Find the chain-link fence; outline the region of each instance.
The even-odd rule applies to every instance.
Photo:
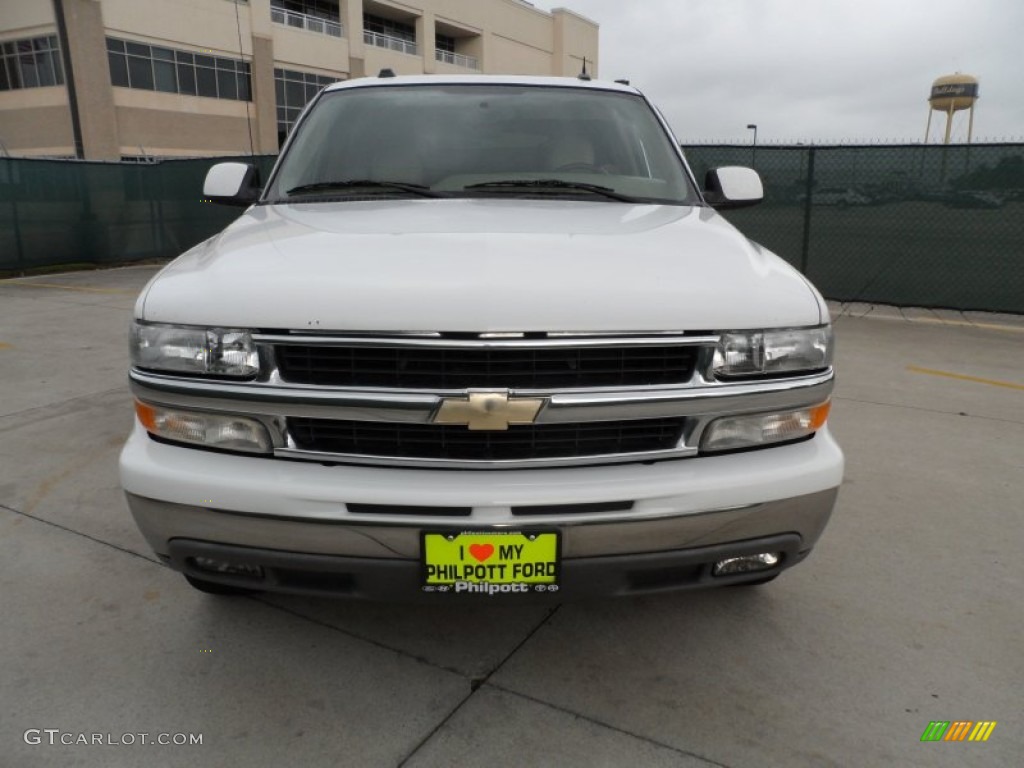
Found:
[[[54,160],[0,158],[0,276],[38,271],[57,266],[102,265],[173,257],[220,230],[240,214],[240,210],[201,202],[203,179],[210,166],[221,159],[170,160],[156,163],[100,163]],[[256,157],[256,161],[265,179],[276,157]],[[251,158],[225,158],[246,161]]]
[[[812,147],[692,146],[683,148],[700,182],[709,168],[730,165],[755,166],[765,182],[766,200],[759,206],[725,213],[726,217],[753,240],[769,248],[803,271],[829,299],[1024,313],[1024,144],[944,146],[929,145]]]
[[[700,181],[708,168],[726,165],[753,165],[764,178],[767,199],[760,206],[725,213],[747,236],[771,249],[807,274],[829,299],[1024,313],[1024,144],[1009,145],[809,147],[693,146],[684,149]],[[241,211],[200,201],[205,171],[219,159],[170,160],[151,164],[118,164],[0,158],[0,275],[24,273],[57,266],[98,265],[172,257],[220,230]],[[257,157],[265,179],[275,157]]]

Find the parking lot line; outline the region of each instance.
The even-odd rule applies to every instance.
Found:
[[[1024,326],[1018,326],[1005,324],[989,323],[985,323],[937,318],[920,317],[909,319],[910,322],[921,323],[968,327],[1017,333],[1024,333]]]
[[[9,343],[0,342],[0,350],[9,349],[10,349],[12,345],[8,344]]]
[[[0,281],[0,286],[30,287],[55,289],[82,292],[110,294],[115,294],[136,295],[138,291],[112,288],[100,288],[85,286],[73,286],[60,284],[18,281],[12,280]]]
[[[987,385],[1014,389],[1024,391],[1024,384],[1020,384],[959,374],[951,372],[925,368],[911,365],[907,366],[907,370],[917,373],[985,384]]]
[[[960,320],[951,318],[919,316],[909,316],[897,308],[890,308],[892,312],[880,313],[875,313],[873,307],[862,314],[856,314],[848,311],[848,307],[841,307],[831,306],[832,317],[836,319],[841,318],[852,318],[901,322],[971,328],[1014,333],[1024,333],[1024,324],[1015,324],[1011,322],[980,322],[967,319]]]

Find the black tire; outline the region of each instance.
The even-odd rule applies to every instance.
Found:
[[[208,594],[224,596],[241,596],[257,594],[262,590],[253,589],[222,584],[201,579],[185,574],[184,577],[191,586],[197,590]]]

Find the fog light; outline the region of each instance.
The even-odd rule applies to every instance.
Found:
[[[238,576],[256,579],[262,579],[263,571],[261,567],[242,563],[238,563],[205,557],[193,557],[190,561],[194,567],[205,572],[223,575]]]
[[[770,569],[778,564],[781,558],[779,553],[762,553],[729,558],[718,561],[713,568],[713,576],[723,576],[756,572]]]

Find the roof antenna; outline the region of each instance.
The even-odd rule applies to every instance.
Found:
[[[583,58],[583,66],[582,71],[578,77],[578,79],[585,81],[589,81],[592,79],[587,70],[587,60],[585,56]]]

